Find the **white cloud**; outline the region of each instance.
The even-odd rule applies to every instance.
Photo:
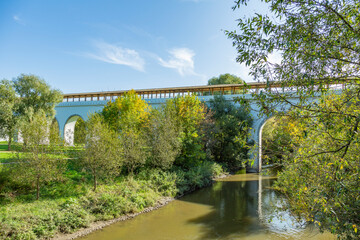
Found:
[[[20,15],[14,15],[13,18],[14,21],[22,25],[24,25],[24,24],[23,20],[18,16]]]
[[[170,60],[166,61],[159,57],[158,59],[161,65],[164,67],[176,69],[179,73],[181,75],[197,75],[194,71],[194,62],[193,58],[195,54],[191,49],[185,48],[175,48],[169,51],[170,55],[171,53]]]
[[[105,42],[95,42],[94,45],[97,49],[97,53],[95,54],[87,54],[87,56],[101,61],[114,64],[125,65],[133,68],[136,70],[140,71],[144,71],[144,67],[145,63],[144,59],[140,56],[138,52],[132,49],[123,48],[123,47],[114,44],[110,44]]]

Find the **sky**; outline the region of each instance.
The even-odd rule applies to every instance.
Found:
[[[0,0],[0,79],[13,79],[22,74],[34,74],[45,80],[49,85],[66,93],[90,92],[202,85],[206,85],[208,79],[226,73],[237,75],[248,82],[252,81],[248,68],[236,62],[236,49],[232,45],[232,41],[226,37],[223,30],[236,30],[236,19],[251,15],[259,11],[266,11],[264,5],[257,0],[252,0],[248,6],[233,11],[234,0],[81,0],[64,0],[60,1],[40,0]]]

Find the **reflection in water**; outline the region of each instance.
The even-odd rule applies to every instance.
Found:
[[[270,239],[336,239],[329,234],[318,234],[317,230],[309,226],[305,227],[295,221],[287,211],[275,211],[276,206],[282,206],[283,199],[274,191],[268,188],[273,182],[274,178],[248,174],[250,175],[237,175],[217,181],[212,187],[203,189],[179,199],[160,209],[137,217],[131,220],[120,222],[88,236],[83,239],[132,239],[136,240],[151,239],[198,239]]]

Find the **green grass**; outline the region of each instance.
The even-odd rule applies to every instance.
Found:
[[[111,180],[99,179],[99,184],[95,193],[92,189],[92,175],[82,170],[78,163],[79,154],[85,148],[82,146],[68,147],[60,146],[55,150],[60,154],[53,154],[53,157],[67,158],[67,170],[55,181],[46,182],[40,186],[40,200],[36,200],[36,189],[30,180],[26,181],[17,178],[15,172],[20,165],[13,165],[4,164],[0,165],[0,239],[48,239],[59,233],[70,233],[87,226],[95,221],[112,219],[128,213],[138,212],[149,206],[153,206],[161,198],[183,194],[211,184],[213,177],[222,173],[222,169],[220,165],[208,162],[202,164],[185,171],[180,168],[174,168],[168,171],[164,171],[157,169],[144,168],[134,176],[127,176],[121,175]],[[0,162],[7,162],[16,161],[19,157],[26,158],[27,152],[7,151],[7,142],[0,142]],[[21,149],[21,145],[15,144],[13,149],[17,150]]]
[[[1,141],[0,144],[0,163],[5,163],[12,162],[18,158],[19,157],[17,153],[21,150],[21,144],[15,143],[11,146],[12,151],[7,151],[8,149],[8,143],[5,141]],[[62,146],[55,150],[59,152],[59,154],[55,155],[56,154],[51,154],[52,157],[57,157],[58,159],[77,158],[78,154],[79,153],[85,149],[81,146]],[[20,153],[20,157],[25,156],[24,154]]]
[[[15,158],[16,160],[16,157],[15,153],[11,152],[0,152],[0,163],[4,163],[14,161]]]
[[[0,141],[0,163],[4,163],[13,161],[16,158],[15,153],[14,151],[9,152],[8,149],[8,143],[6,141],[2,141],[1,143]],[[18,146],[14,145],[12,145],[12,149],[18,149]]]
[[[206,163],[187,171],[176,169],[169,171],[164,171],[157,169],[144,169],[135,176],[120,176],[112,181],[101,181],[95,193],[92,189],[91,176],[84,172],[75,170],[68,170],[61,181],[49,182],[41,187],[40,200],[35,200],[35,190],[29,185],[17,185],[15,193],[5,186],[0,193],[0,239],[48,239],[59,233],[70,233],[87,226],[92,222],[112,219],[128,213],[138,212],[147,207],[155,205],[158,200],[163,197],[172,197],[209,185],[212,181],[212,177],[222,172],[220,165],[210,163]],[[0,179],[0,191],[1,189],[1,177]]]

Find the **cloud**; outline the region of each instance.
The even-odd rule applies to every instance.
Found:
[[[19,24],[24,25],[25,25],[23,20],[18,16],[20,15],[14,15],[13,18],[13,20]]]
[[[144,59],[140,56],[138,52],[132,49],[123,48],[123,47],[114,44],[110,44],[105,42],[95,42],[94,45],[97,49],[97,53],[95,54],[87,54],[88,57],[109,63],[123,65],[131,67],[139,71],[144,71],[144,67],[145,63]]]
[[[191,49],[185,48],[175,48],[169,51],[170,55],[171,53],[170,60],[166,61],[159,57],[158,59],[161,66],[176,69],[179,73],[181,75],[197,75],[194,71],[194,62],[193,58],[195,54]]]

